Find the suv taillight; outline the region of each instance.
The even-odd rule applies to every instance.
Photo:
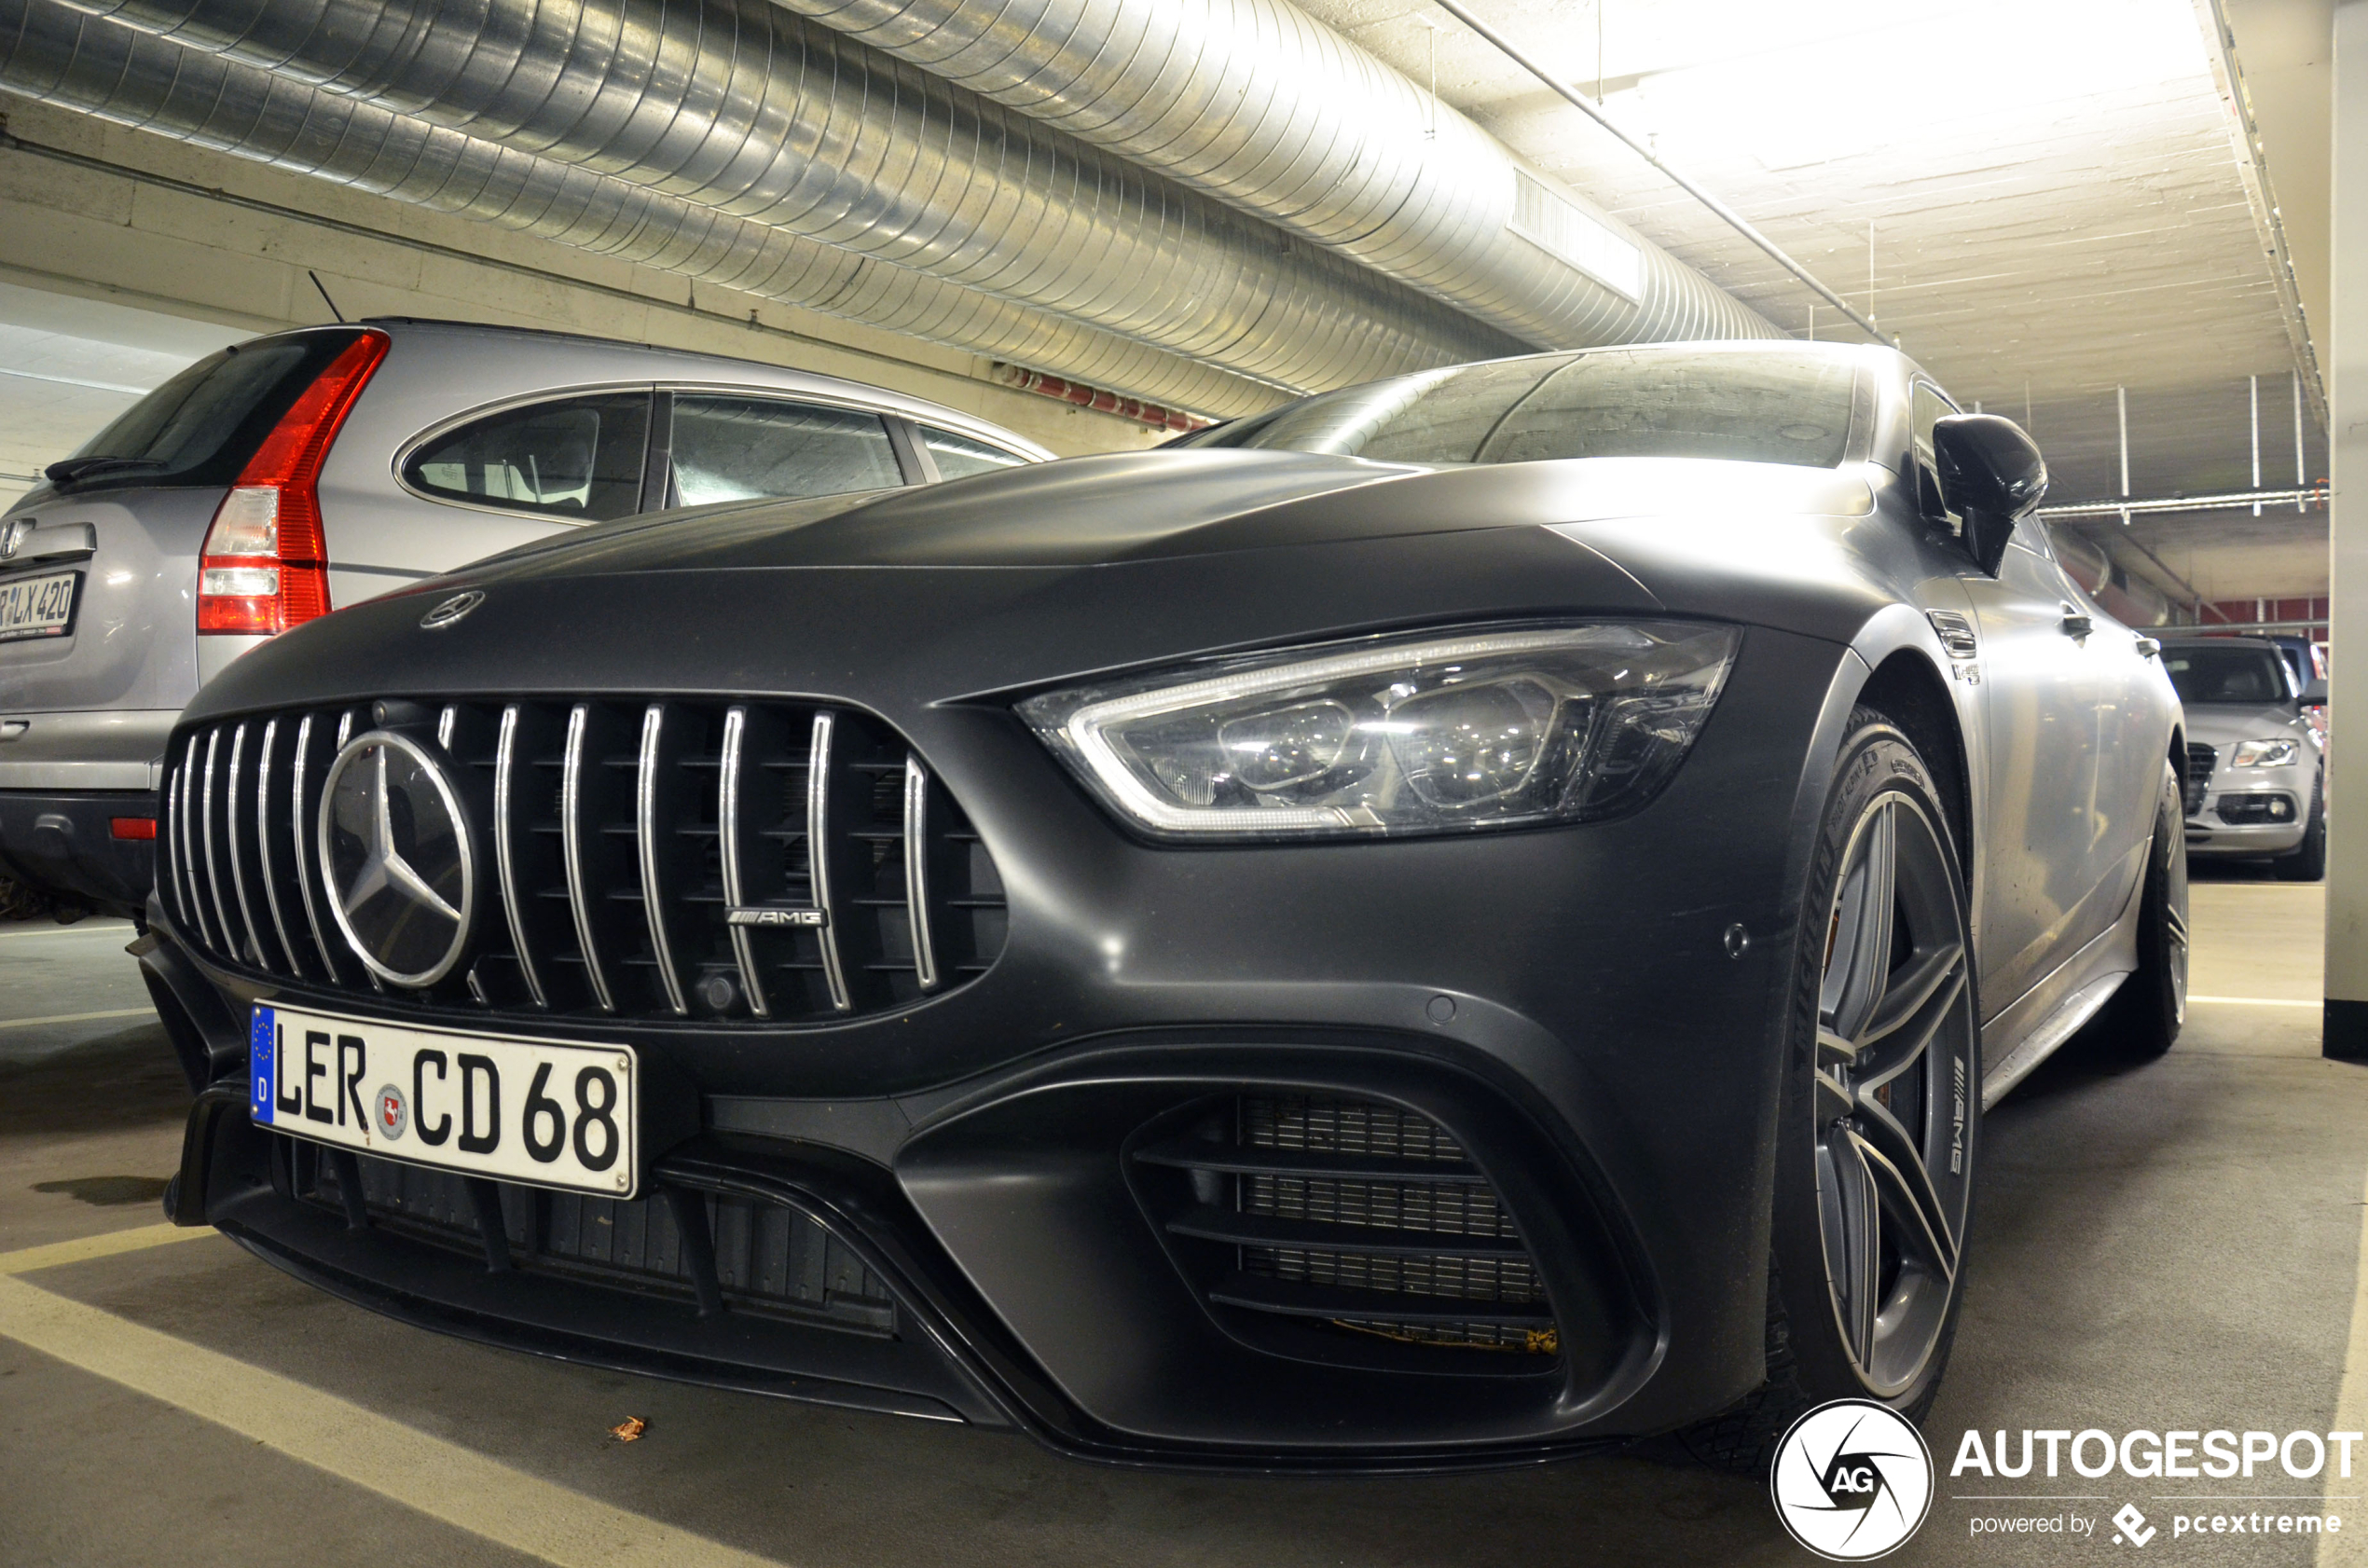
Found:
[[[364,332],[306,388],[262,442],[218,508],[200,551],[196,629],[201,634],[272,635],[328,612],[327,560],[315,483],[326,454],[363,388],[383,359],[390,340],[382,332]]]

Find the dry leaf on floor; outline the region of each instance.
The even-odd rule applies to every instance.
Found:
[[[631,1442],[639,1439],[646,1429],[646,1424],[641,1418],[628,1417],[621,1424],[611,1430],[610,1436],[617,1442]]]

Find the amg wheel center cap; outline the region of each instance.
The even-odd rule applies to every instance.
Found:
[[[319,816],[319,853],[333,917],[352,951],[372,972],[393,983],[415,987],[430,985],[451,971],[468,943],[474,902],[473,856],[468,824],[452,784],[428,749],[394,731],[373,730],[351,739],[332,761],[324,780]]]

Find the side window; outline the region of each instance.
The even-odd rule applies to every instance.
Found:
[[[404,465],[403,477],[413,488],[431,496],[571,521],[609,520],[640,511],[651,400],[647,392],[583,396],[510,409],[451,431],[419,448]]]
[[[680,392],[673,396],[670,505],[691,505],[746,499],[818,497],[902,486],[904,482],[885,422],[876,416],[851,410],[771,399]]]
[[[950,480],[1025,464],[1027,459],[962,435],[926,425],[916,425],[916,431],[931,459],[942,479]]]

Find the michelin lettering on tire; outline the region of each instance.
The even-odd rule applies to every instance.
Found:
[[[1886,1556],[1911,1537],[1926,1518],[1934,1492],[1934,1466],[1928,1448],[1913,1424],[1885,1405],[1846,1398],[1823,1405],[1800,1417],[1780,1441],[1770,1471],[1770,1492],[1779,1518],[1797,1543],[1816,1555],[1836,1561],[1865,1561]]]

